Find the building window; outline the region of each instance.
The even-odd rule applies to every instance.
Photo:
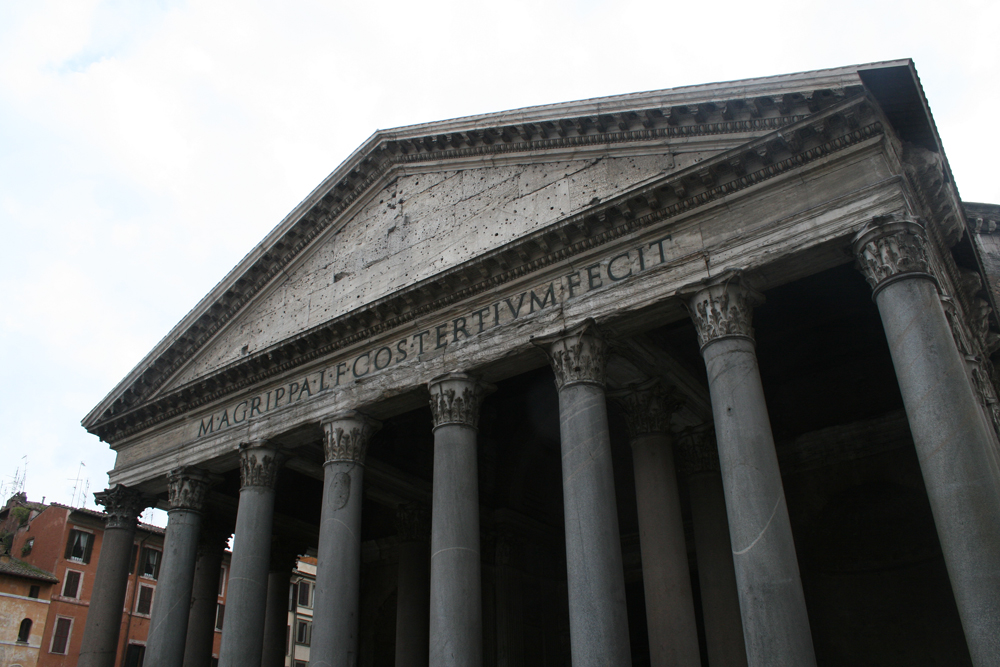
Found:
[[[225,605],[217,602],[217,609],[215,625],[215,630],[221,631],[223,627],[223,624],[225,612]]]
[[[225,591],[226,574],[226,570],[225,566],[220,568],[220,573],[218,587],[218,596],[221,597],[224,595]]]
[[[72,561],[86,563],[90,562],[94,539],[93,534],[74,529],[70,531],[65,554],[65,558]]]
[[[161,559],[161,551],[145,547],[142,550],[142,555],[141,576],[157,580]]]
[[[298,584],[298,605],[304,607],[310,607],[312,586],[309,581],[303,581]]]
[[[308,646],[310,644],[311,626],[311,622],[299,620],[301,621],[297,621],[296,636],[296,644]]]
[[[28,643],[33,620],[26,618],[21,622],[17,639],[17,642],[22,643]]]
[[[136,604],[136,613],[142,615],[148,616],[150,614],[154,588],[150,586],[140,585],[138,597]]]
[[[144,659],[145,647],[144,645],[136,644],[129,644],[127,648],[124,663],[124,667],[142,667]]]
[[[31,585],[29,591],[28,597],[38,599],[40,594],[40,585]]]
[[[63,584],[62,595],[67,598],[77,599],[79,597],[83,575],[82,572],[67,569]]]
[[[308,662],[304,661],[296,660],[294,662],[294,667],[308,667]]]
[[[66,655],[72,626],[72,618],[62,617],[57,617],[49,652],[53,654],[59,654]]]

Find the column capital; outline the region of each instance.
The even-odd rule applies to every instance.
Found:
[[[354,410],[340,413],[323,420],[322,424],[324,432],[324,463],[339,462],[348,462],[364,465],[366,454],[372,435],[381,428],[382,423]]]
[[[268,440],[256,440],[239,445],[241,488],[256,487],[274,488],[279,470],[284,461],[279,445]]]
[[[704,349],[711,342],[724,338],[744,338],[753,341],[752,314],[754,308],[764,302],[764,296],[750,286],[742,270],[732,269],[682,290],[678,293],[683,299],[698,333],[700,348]]]
[[[924,278],[937,282],[932,273],[928,257],[926,228],[917,220],[901,214],[875,217],[856,234],[852,243],[857,265],[876,294],[887,285],[897,280],[911,278]]]
[[[720,464],[715,436],[713,428],[709,427],[693,431],[686,436],[678,439],[679,450],[681,454],[681,467],[687,475],[691,475],[704,472],[720,472]]]
[[[639,384],[632,384],[620,390],[608,393],[608,397],[622,407],[631,438],[635,439],[642,435],[653,433],[668,433],[671,418],[683,404],[683,399],[677,396],[669,389],[665,387],[658,377]]]
[[[167,476],[169,510],[187,510],[201,512],[209,490],[214,481],[209,472],[190,466],[184,466],[170,471]]]
[[[117,528],[134,529],[143,510],[152,505],[152,499],[139,491],[119,484],[105,490],[94,494],[96,503],[104,506],[107,515],[106,528],[111,529]]]
[[[419,503],[413,502],[398,505],[395,521],[400,543],[428,541],[430,534],[431,517],[428,509]]]
[[[495,391],[495,387],[465,373],[448,373],[434,378],[427,384],[430,395],[430,406],[434,422],[434,429],[446,425],[464,425],[477,429],[481,404],[486,395]]]
[[[589,318],[580,324],[553,335],[533,339],[532,342],[543,349],[548,357],[554,373],[557,389],[577,384],[591,384],[604,387],[609,345],[593,319]]]

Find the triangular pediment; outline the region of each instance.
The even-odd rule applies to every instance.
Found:
[[[87,428],[110,440],[150,425],[161,416],[224,393],[228,384],[244,383],[300,354],[313,354],[340,338],[426,305],[447,289],[459,290],[478,281],[493,281],[558,249],[565,252],[583,239],[689,208],[752,181],[755,173],[808,146],[823,148],[826,134],[850,135],[864,128],[858,105],[872,98],[857,67],[576,102],[378,132],[360,148],[231,272],[83,422]],[[889,63],[891,67],[912,69],[909,63]]]

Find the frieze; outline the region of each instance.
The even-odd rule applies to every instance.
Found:
[[[579,325],[554,336],[537,339],[532,341],[546,352],[555,376],[557,389],[578,384],[592,384],[604,387],[608,353],[608,343],[593,320],[589,319]]]
[[[106,528],[111,529],[133,529],[137,526],[138,518],[144,509],[152,505],[152,499],[138,491],[121,485],[116,485],[111,488],[94,494],[96,503],[103,506],[107,515]]]
[[[274,488],[277,478],[278,471],[283,462],[279,447],[266,441],[257,441],[249,443],[244,443],[239,445],[240,463],[241,488],[256,487]]]
[[[893,281],[904,278],[923,277],[934,280],[929,261],[925,228],[917,220],[901,216],[880,216],[875,218],[856,235],[853,243],[858,269],[862,272],[875,294]]]
[[[346,462],[364,464],[367,449],[372,436],[381,428],[381,423],[362,414],[354,411],[349,411],[323,421],[325,462]]]
[[[201,512],[211,484],[211,478],[208,473],[197,468],[183,467],[170,472],[167,476],[169,510],[187,510]]]
[[[447,425],[462,425],[477,429],[481,404],[486,395],[495,390],[493,386],[482,382],[471,376],[461,373],[451,373],[432,379],[428,384],[430,395],[430,406],[435,428]]]
[[[686,298],[686,305],[697,332],[701,349],[719,338],[738,337],[753,340],[752,316],[754,307],[764,302],[764,297],[747,283],[741,270],[730,270],[717,277],[704,281],[698,285],[681,291],[681,296]]]
[[[138,379],[132,389],[98,417],[88,417],[87,428],[106,441],[113,442],[206,403],[321,356],[363,340],[447,304],[487,290],[571,256],[780,175],[789,170],[884,133],[882,123],[876,119],[863,126],[855,122],[838,124],[845,129],[841,136],[816,135],[829,140],[803,147],[799,141],[782,141],[769,135],[754,143],[726,178],[706,178],[703,192],[672,186],[691,174],[685,169],[664,182],[638,189],[621,201],[609,200],[590,211],[565,220],[558,229],[546,229],[525,238],[513,245],[482,256],[469,265],[455,268],[428,282],[440,285],[451,277],[468,286],[427,301],[423,284],[399,292],[390,299],[377,302],[314,329],[281,348],[253,356],[144,405],[132,408],[131,403],[148,395],[190,355],[190,351],[164,366],[158,360]],[[863,100],[852,100],[822,113],[827,116],[848,115],[862,109],[852,117],[868,118],[873,115]],[[177,344],[188,350],[196,350],[217,328],[216,324],[199,325],[197,338],[185,334]],[[308,219],[306,233],[297,235],[294,244],[284,246],[297,252],[311,241],[317,231],[317,221]],[[719,164],[732,162],[732,157],[725,153],[697,166],[708,175],[719,173]],[[221,310],[223,317],[238,311],[252,290],[243,292],[231,308]],[[753,153],[764,162],[759,168],[743,164]],[[801,120],[803,127],[823,121],[817,116]],[[281,267],[257,275],[273,276]],[[782,136],[798,136],[789,129]],[[669,201],[675,194],[679,199],[675,204]],[[515,248],[521,260],[513,259]],[[482,280],[469,280],[481,274]]]

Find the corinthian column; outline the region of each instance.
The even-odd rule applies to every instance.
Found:
[[[709,665],[722,665],[728,667],[746,667],[747,663],[740,609],[740,604],[733,562],[725,497],[714,433],[709,428],[682,439],[683,464],[689,492],[702,607]]]
[[[434,448],[431,543],[430,639],[429,660],[430,667],[479,667],[482,663],[482,605],[477,443],[477,428],[481,401],[493,388],[464,373],[451,373],[434,378],[429,384],[431,410],[434,422]]]
[[[147,645],[148,658],[143,663],[151,667],[182,667],[201,522],[201,511],[210,486],[210,478],[207,472],[195,468],[185,467],[174,470],[167,475],[169,503],[168,516],[161,571],[152,608]]]
[[[381,427],[380,423],[357,412],[348,411],[324,420],[324,484],[318,550],[312,633],[309,663],[315,667],[355,667],[358,659],[358,622],[359,612],[361,521],[364,463],[371,436]]]
[[[288,623],[290,580],[299,555],[305,551],[305,547],[293,539],[276,535],[272,542],[268,580],[267,595],[261,667],[284,667],[285,661]]]
[[[262,440],[240,445],[240,463],[241,485],[229,578],[225,621],[222,636],[219,663],[220,667],[239,667],[254,666],[261,664],[275,492],[274,488],[283,458],[276,444]]]
[[[225,549],[232,532],[231,524],[219,520],[207,522],[203,516],[201,533],[193,579],[192,594],[183,662],[184,667],[210,667],[214,644],[214,632],[217,609],[221,566]]]
[[[763,301],[763,297],[746,285],[740,272],[727,272],[688,291],[688,308],[697,330],[708,378],[729,522],[729,527],[749,666],[754,667],[779,665],[814,666],[816,662],[784,492],[756,358],[751,320],[753,307]]]
[[[609,395],[623,408],[630,435],[634,466],[647,623],[652,667],[700,667],[700,656],[688,561],[669,423],[680,402],[669,396],[658,380],[653,380]]]
[[[547,353],[554,372],[559,399],[571,652],[573,665],[627,665],[631,662],[624,580],[604,387],[607,345],[591,319],[563,333],[536,341]]]
[[[925,229],[917,221],[900,217],[875,218],[853,239],[859,267],[873,289],[884,328],[946,564],[973,663],[978,667],[1000,665],[1000,493],[989,451],[993,445],[946,318],[931,269]]]
[[[97,503],[104,506],[107,516],[100,551],[95,557],[98,561],[78,662],[79,667],[113,667],[115,663],[129,573],[129,567],[138,516],[151,502],[138,491],[117,485],[110,489],[94,494]]]
[[[429,656],[429,628],[430,574],[429,551],[430,513],[423,507],[414,503],[399,506],[396,517],[399,545],[395,656],[395,667],[427,667]]]

